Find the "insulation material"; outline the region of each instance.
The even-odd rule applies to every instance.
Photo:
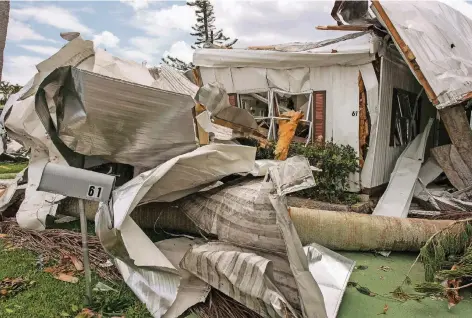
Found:
[[[374,210],[373,215],[397,217],[403,218],[407,217],[410,205],[413,195],[417,178],[424,160],[424,155],[426,144],[434,119],[430,119],[429,123],[423,132],[418,135],[407,147],[398,160],[390,179],[389,185],[377,204]]]
[[[285,113],[281,114],[281,117],[286,117],[290,119],[288,120],[278,119],[278,138],[275,150],[275,159],[279,160],[283,160],[287,159],[288,154],[290,145],[294,136],[295,136],[295,132],[299,122],[303,117],[303,113],[301,112],[290,111]]]
[[[61,150],[60,141],[73,151],[88,156],[99,156],[113,162],[129,164],[140,167],[151,168],[178,155],[194,150],[196,145],[192,113],[194,102],[190,95],[179,94],[110,78],[94,73],[70,67],[62,67],[52,72],[40,86],[36,98],[36,109],[44,126],[52,137],[56,136],[61,140],[53,139],[57,148]],[[53,115],[57,124],[53,126],[49,124]],[[56,96],[52,101],[48,101],[48,96]],[[50,108],[55,109],[56,113],[49,113]],[[76,156],[70,154],[71,160]]]
[[[437,1],[417,1],[413,2],[395,1],[382,1],[377,4],[383,9],[394,28],[404,43],[397,43],[400,52],[402,52],[406,61],[412,60],[417,67],[410,70],[415,74],[422,73],[427,84],[431,89],[431,93],[425,88],[431,100],[437,97],[438,107],[443,107],[460,102],[466,94],[472,91],[472,63],[470,63],[470,53],[472,49],[472,44],[469,39],[472,32],[472,21],[459,11],[447,4]],[[378,19],[385,24],[381,14],[374,7],[374,11]],[[388,32],[392,34],[391,26]]]

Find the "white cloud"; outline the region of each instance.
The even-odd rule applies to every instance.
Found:
[[[318,25],[334,24],[334,21],[330,14],[334,1],[293,1],[285,0],[263,1],[257,1],[251,2],[251,10],[247,10],[248,3],[243,1],[231,0],[214,0],[213,2],[216,20],[215,23],[217,28],[222,28],[226,36],[240,39],[235,47],[243,47],[253,45],[262,45],[301,41],[316,41],[324,39],[343,35],[343,32],[325,31],[319,31],[314,28]]]
[[[148,53],[143,52],[139,50],[131,48],[125,48],[116,53],[119,56],[125,59],[131,60],[139,63],[146,62],[149,64],[153,63],[153,62],[155,58],[154,56]]]
[[[93,39],[94,44],[96,47],[101,46],[105,48],[113,48],[117,47],[120,41],[120,39],[112,33],[108,31],[104,31],[94,36]]]
[[[24,85],[37,73],[36,66],[45,59],[33,56],[11,56],[7,58],[6,57],[3,72],[2,79],[14,84]]]
[[[55,6],[43,6],[41,7],[28,7],[13,9],[11,9],[11,16],[16,19],[29,21],[33,20],[37,22],[37,23],[49,25],[65,31],[75,31],[87,34],[91,34],[92,30],[80,22],[80,20],[69,11],[65,9]]]
[[[193,59],[193,54],[194,50],[192,49],[190,45],[183,41],[179,41],[174,43],[173,43],[168,51],[164,52],[163,56],[165,56],[169,55],[173,57],[175,57],[187,63],[192,61]]]
[[[163,36],[167,36],[172,32],[179,31],[183,31],[187,33],[191,31],[191,26],[194,24],[195,18],[193,9],[184,3],[181,5],[174,5],[162,9],[156,10],[136,11],[132,24],[137,28],[144,30],[148,35]]]
[[[58,52],[59,50],[59,48],[51,46],[31,45],[18,45],[24,49],[37,53],[49,56],[54,54]]]
[[[18,42],[28,40],[47,40],[46,38],[32,29],[30,25],[27,24],[12,18],[10,18],[7,31],[7,37],[8,41],[13,41]],[[47,41],[52,41],[51,39]]]
[[[139,10],[143,9],[148,8],[149,4],[149,0],[120,0],[120,2],[124,3],[131,6],[135,10]]]
[[[126,59],[133,60],[137,62],[141,62],[145,61],[149,64],[154,64],[159,62],[159,54],[167,44],[167,42],[162,40],[162,38],[154,38],[142,36],[139,36],[128,39],[128,45],[123,47],[116,47],[113,51],[115,54]]]

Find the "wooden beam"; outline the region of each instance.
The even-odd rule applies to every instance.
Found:
[[[394,40],[400,48],[404,56],[407,63],[415,74],[419,82],[423,86],[428,97],[433,104],[436,105],[438,104],[438,99],[432,88],[422,72],[420,67],[416,61],[416,58],[414,54],[403,40],[390,19],[382,6],[378,0],[372,0],[372,4],[383,21],[387,29]]]
[[[344,31],[367,31],[371,29],[373,25],[328,25],[326,26],[316,26],[317,31],[318,30],[325,30]]]
[[[431,149],[431,154],[436,160],[438,164],[444,172],[448,178],[451,183],[456,189],[461,190],[466,188],[470,185],[472,185],[472,174],[468,167],[462,159],[455,146],[450,144]]]
[[[449,106],[439,110],[440,117],[443,122],[453,144],[470,171],[472,171],[472,131],[470,128],[468,119],[463,105],[457,105],[453,106]]]

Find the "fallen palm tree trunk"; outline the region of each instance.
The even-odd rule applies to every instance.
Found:
[[[429,220],[413,218],[402,219],[398,218],[368,215],[349,212],[339,212],[290,207],[290,213],[291,217],[303,245],[304,244],[317,243],[331,249],[337,250],[356,251],[389,250],[394,251],[418,251],[432,235],[450,225],[454,221],[446,220]],[[195,225],[178,208],[174,203],[152,203],[140,206],[133,211],[132,216],[136,223],[141,227],[160,231],[164,230],[168,231],[192,233],[197,235],[201,233]],[[69,199],[59,206],[58,213],[79,216],[74,200]],[[97,210],[97,204],[92,202],[86,202],[86,213],[89,220],[94,220],[94,216]]]

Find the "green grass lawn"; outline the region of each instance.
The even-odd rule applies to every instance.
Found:
[[[38,257],[33,253],[22,250],[6,250],[0,245],[0,279],[7,277],[11,278],[22,277],[35,282],[26,290],[6,299],[0,299],[0,317],[14,317],[22,318],[33,317],[42,318],[75,317],[80,310],[84,308],[83,299],[85,284],[83,275],[78,276],[80,281],[76,284],[64,282],[56,279],[49,273],[43,272],[37,265]],[[124,283],[120,282],[112,286],[120,292],[94,292],[95,301],[100,303],[103,307],[108,306],[119,311],[113,315],[122,314],[129,318],[145,318],[152,317],[144,306]],[[98,278],[94,276],[94,285],[98,282]],[[109,282],[101,281],[110,286]]]

